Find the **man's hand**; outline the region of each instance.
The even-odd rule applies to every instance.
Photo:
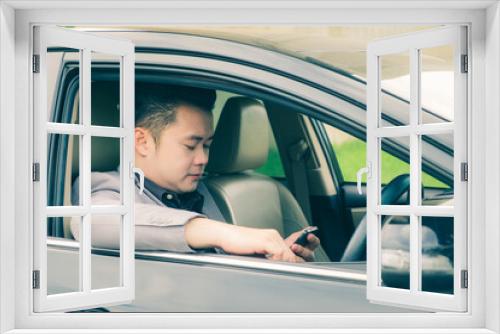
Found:
[[[305,262],[302,257],[296,256],[289,246],[276,230],[270,229],[263,229],[243,227],[224,223],[204,218],[194,218],[185,225],[185,234],[187,242],[191,247],[196,248],[218,247],[222,249],[227,253],[239,255],[244,255],[259,254],[264,255],[271,260],[293,262]]]
[[[306,261],[310,262],[314,261],[314,251],[320,244],[320,239],[311,233],[307,237],[308,242],[305,247],[294,243],[298,239],[302,232],[302,229],[289,235],[285,240],[286,243],[295,254],[300,257]]]

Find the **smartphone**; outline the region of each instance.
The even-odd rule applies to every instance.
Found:
[[[304,246],[308,243],[307,238],[310,233],[312,233],[316,236],[318,236],[319,231],[318,227],[314,226],[311,226],[304,229],[301,234],[294,243],[299,245]]]

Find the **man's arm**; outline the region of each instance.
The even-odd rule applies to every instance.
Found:
[[[193,212],[160,206],[155,204],[139,203],[134,203],[135,213],[135,247],[139,250],[167,250],[181,252],[195,252],[187,243],[184,237],[184,224],[196,217],[203,217],[203,215]],[[96,247],[114,249],[119,249],[120,245],[120,236],[121,220],[119,215],[93,215],[91,225],[91,233],[92,245]],[[120,205],[120,193],[110,190],[102,190],[92,193],[92,205]],[[79,220],[71,220],[71,230],[76,240],[79,240]]]
[[[244,227],[233,225],[204,218],[193,218],[185,226],[185,238],[190,247],[195,248],[200,248],[217,247],[222,249],[227,253],[240,255],[261,254],[272,260],[286,261],[291,262],[305,262],[302,258],[295,255],[277,231],[272,229],[263,229]]]
[[[196,249],[218,247],[228,253],[240,255],[260,254],[265,255],[272,260],[295,262],[303,262],[303,259],[295,255],[276,230],[268,229],[260,229],[237,226],[201,217],[196,216],[187,221],[184,226],[172,225],[160,225],[157,221],[157,225],[136,225],[135,230],[136,249],[159,249],[183,252],[192,252]],[[92,220],[92,245],[96,247],[118,249],[120,240],[120,217],[115,215],[95,215]],[[106,196],[97,200],[100,196],[93,196],[93,204],[110,204],[110,197]],[[75,239],[79,240],[78,221],[72,221],[71,226]],[[135,203],[142,210],[163,208],[155,205]],[[117,203],[119,203],[119,196],[115,196]],[[169,212],[178,209],[167,208]]]
[[[166,250],[182,252],[194,252],[194,249],[218,247],[228,253],[244,255],[249,254],[262,254],[271,259],[295,262],[303,262],[302,258],[296,256],[276,230],[250,228],[232,225],[208,219],[198,213],[150,204],[135,202],[135,235],[136,249],[147,250]],[[97,247],[119,249],[121,222],[119,215],[93,215],[92,220],[92,246]],[[120,194],[111,187],[92,192],[92,205],[101,205],[120,204]],[[79,221],[72,221],[71,228],[75,239],[79,240]]]

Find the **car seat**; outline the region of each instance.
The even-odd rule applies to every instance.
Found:
[[[204,181],[215,200],[227,222],[240,226],[275,229],[284,237],[309,225],[297,201],[286,187],[279,182],[267,176],[256,173],[252,171],[266,163],[269,149],[267,112],[262,104],[257,100],[245,97],[233,97],[228,99],[222,111],[215,133],[206,170],[208,174]],[[320,245],[315,252],[316,261],[329,261],[328,257]]]

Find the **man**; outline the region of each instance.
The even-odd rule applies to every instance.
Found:
[[[306,248],[294,243],[302,231],[297,231],[284,240],[276,230],[243,227],[225,223],[213,199],[201,180],[206,165],[213,136],[213,120],[211,112],[215,101],[215,91],[195,88],[183,89],[154,85],[138,84],[136,88],[137,101],[136,106],[135,150],[135,166],[141,169],[145,176],[145,192],[141,195],[136,190],[135,217],[136,249],[161,249],[182,252],[206,251],[212,249],[219,249],[226,253],[244,255],[261,254],[272,260],[294,262],[313,261],[313,251],[319,244],[319,239],[313,235],[309,235]],[[120,197],[119,190],[120,180],[118,171],[108,173],[92,173],[92,204],[119,203]],[[95,216],[92,222],[92,242],[95,247],[117,248],[119,240],[119,217],[103,217]],[[78,239],[78,223],[72,223],[72,233]],[[78,189],[74,186],[74,194],[78,194]]]

